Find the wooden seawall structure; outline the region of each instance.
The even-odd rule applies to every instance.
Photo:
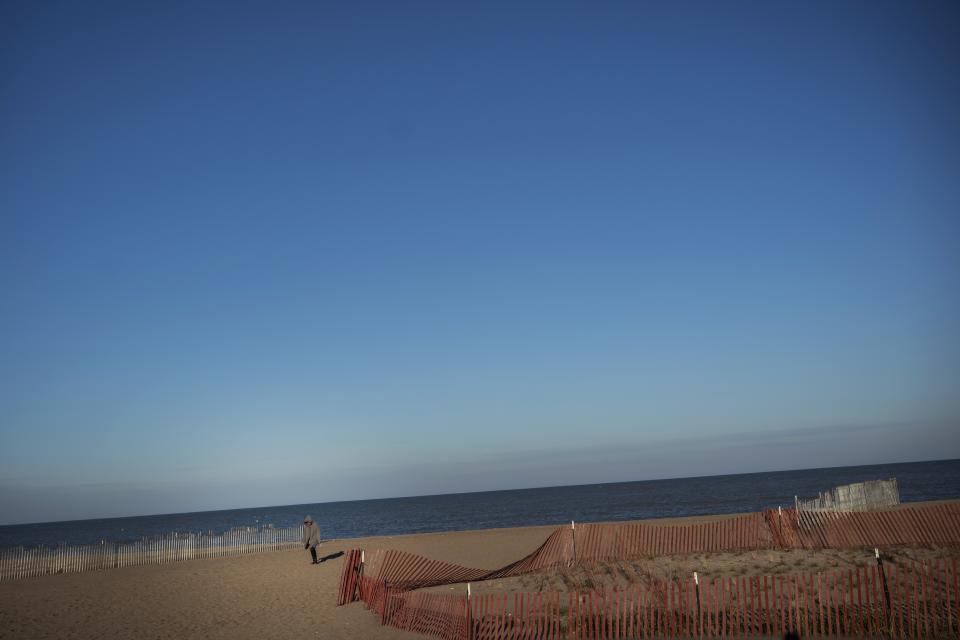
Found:
[[[302,543],[302,525],[287,528],[268,527],[235,529],[218,534],[180,533],[126,542],[100,542],[95,544],[29,548],[19,547],[0,551],[0,581],[52,574],[71,573],[150,564],[158,564],[200,558],[233,556],[296,547]]]
[[[817,498],[802,500],[795,496],[795,508],[799,511],[866,511],[896,506],[900,504],[899,488],[895,477],[888,480],[875,480],[839,486],[819,494]]]

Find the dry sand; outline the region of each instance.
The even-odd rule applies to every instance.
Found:
[[[309,553],[301,549],[253,554],[241,557],[195,560],[153,566],[133,567],[94,572],[39,577],[0,583],[0,638],[50,639],[88,639],[259,638],[395,639],[424,637],[380,626],[376,618],[360,604],[335,607],[342,558],[311,566]],[[534,550],[556,527],[541,527],[325,541],[318,550],[323,555],[350,548],[397,548],[444,560],[482,567],[500,567]]]
[[[97,572],[48,576],[0,583],[0,638],[114,639],[227,638],[233,640],[251,638],[410,639],[423,637],[382,626],[360,603],[337,608],[335,603],[342,558],[337,558],[318,565],[311,565],[306,550],[290,550],[227,558],[196,560],[153,566],[123,568]],[[351,548],[395,548],[472,567],[497,568],[528,554],[547,538],[556,526],[522,528],[325,541],[319,550],[322,556]],[[760,568],[785,562],[781,554],[770,558],[767,551],[738,554],[706,554],[696,559],[657,560],[659,571],[687,572],[689,563],[708,564],[717,575]],[[547,584],[532,576],[498,584],[483,585],[483,589],[496,588],[534,590],[543,584],[548,588],[563,588],[564,576],[553,576]],[[809,571],[819,564],[850,561],[851,557],[831,552],[815,557],[806,552],[788,552],[787,561],[801,561]],[[708,521],[711,517],[670,519],[670,524]],[[862,561],[853,553],[852,562]]]

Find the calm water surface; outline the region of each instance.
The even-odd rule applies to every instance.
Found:
[[[8,526],[0,526],[0,548],[24,545],[86,544],[102,540],[125,541],[177,531],[221,532],[235,527],[271,525],[282,527],[297,525],[308,512],[320,524],[324,539],[568,523],[571,519],[582,523],[754,511],[773,506],[793,504],[794,496],[811,497],[834,486],[873,479],[897,477],[903,502],[960,498],[960,460],[864,466],[543,488],[299,505]]]

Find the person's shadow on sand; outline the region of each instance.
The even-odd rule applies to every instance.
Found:
[[[344,555],[344,551],[340,551],[324,556],[318,559],[318,563],[322,563],[328,560],[331,560],[340,557]]]

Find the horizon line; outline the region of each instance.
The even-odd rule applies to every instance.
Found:
[[[897,465],[960,461],[960,457],[928,460],[916,460],[822,467],[808,467],[735,473],[711,474],[696,476],[673,476],[632,480],[589,483],[534,486],[461,492],[436,493],[400,496],[392,496],[316,502],[220,508],[193,511],[141,514],[122,516],[83,518],[78,519],[0,524],[0,528],[97,521],[102,520],[119,520],[141,518],[179,516],[222,512],[337,504],[356,502],[367,502],[387,500],[397,500],[491,493],[499,493],[588,486],[597,486],[705,478],[715,478],[801,471],[811,471]]]

